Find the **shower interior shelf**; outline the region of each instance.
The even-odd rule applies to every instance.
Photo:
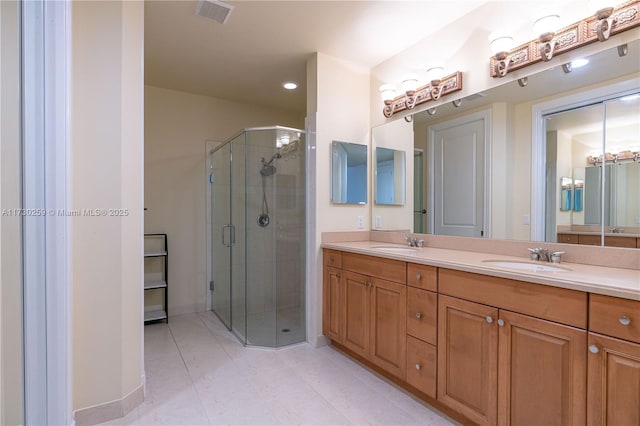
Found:
[[[168,283],[167,279],[168,273],[168,257],[167,234],[144,234],[144,248],[145,268],[144,291],[163,289],[163,301],[164,309],[149,310],[144,312],[144,323],[163,320],[168,321]]]

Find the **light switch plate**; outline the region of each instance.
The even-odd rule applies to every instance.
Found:
[[[378,215],[376,216],[375,217],[375,227],[377,228],[381,228],[382,226],[382,217]]]
[[[359,229],[363,229],[364,227],[364,217],[362,215],[358,215],[357,218],[357,228]]]

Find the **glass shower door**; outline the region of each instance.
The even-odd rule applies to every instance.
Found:
[[[231,218],[229,204],[231,197],[231,178],[230,145],[211,153],[210,189],[211,193],[211,239],[212,255],[210,259],[213,283],[212,304],[212,309],[227,327],[231,329],[231,261],[230,231]]]

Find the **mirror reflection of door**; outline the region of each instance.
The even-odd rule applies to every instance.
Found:
[[[439,235],[478,237],[484,237],[485,207],[484,183],[485,163],[485,118],[469,116],[464,118],[465,121],[455,120],[430,127],[430,149],[433,154],[432,166],[433,172],[433,185],[429,211],[433,213],[430,221],[432,228],[430,232]]]
[[[556,242],[558,233],[569,232],[605,234],[610,233],[637,233],[640,229],[640,141],[640,94],[632,94],[582,107],[545,116],[546,136],[546,228],[546,241]],[[571,209],[563,209],[563,192],[557,183],[561,177],[571,177],[574,189]],[[593,236],[592,244],[605,243],[606,239]]]
[[[413,230],[414,233],[424,233],[424,221],[426,210],[424,207],[423,196],[423,184],[424,180],[423,165],[424,154],[422,150],[418,149],[414,149],[414,190],[413,199],[414,211],[413,215],[414,219]]]

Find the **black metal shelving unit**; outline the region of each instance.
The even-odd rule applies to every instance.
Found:
[[[144,324],[165,320],[168,324],[168,249],[167,234],[161,233],[153,233],[151,234],[144,234],[145,242],[145,249],[144,253],[145,263],[145,270],[144,291],[160,289],[164,290],[164,310],[144,311]],[[147,259],[163,258],[163,268],[159,278],[147,279]],[[159,239],[162,241],[158,244],[149,244],[149,249],[147,243],[155,239]]]

